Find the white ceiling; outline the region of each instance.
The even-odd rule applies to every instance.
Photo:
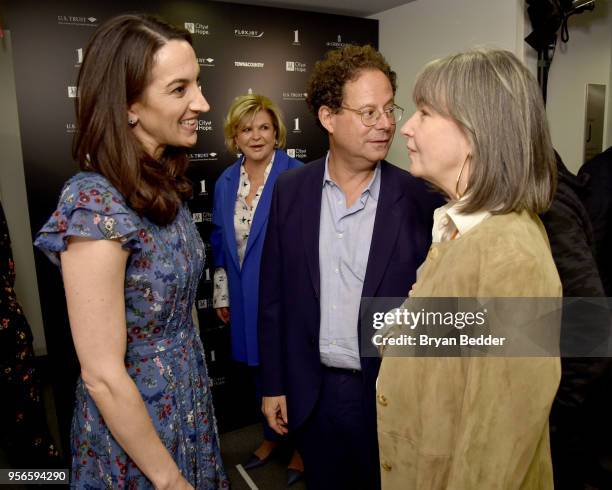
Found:
[[[363,17],[371,15],[408,3],[415,0],[238,0],[234,1],[230,0],[213,0],[234,3],[238,3],[283,8],[304,10],[335,14]]]

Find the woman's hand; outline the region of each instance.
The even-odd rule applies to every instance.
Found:
[[[216,313],[219,319],[225,324],[229,323],[230,317],[230,311],[228,307],[219,307],[221,308],[216,308]]]

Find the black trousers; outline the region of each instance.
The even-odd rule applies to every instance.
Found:
[[[296,432],[296,443],[304,462],[306,487],[310,490],[360,490],[376,490],[380,488],[379,465],[375,417],[366,415],[362,374],[358,371],[324,367],[323,379],[318,401],[313,411],[306,421]]]

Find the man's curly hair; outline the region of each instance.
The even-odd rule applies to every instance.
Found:
[[[377,69],[383,72],[390,81],[394,95],[397,87],[396,80],[396,73],[392,70],[382,54],[369,45],[362,46],[348,45],[340,49],[328,51],[323,60],[318,61],[315,65],[307,86],[307,96],[306,101],[319,126],[323,129],[318,117],[318,111],[321,106],[327,106],[335,112],[340,110],[343,100],[343,89],[346,82],[356,80],[363,70]]]

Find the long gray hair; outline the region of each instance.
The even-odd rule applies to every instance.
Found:
[[[461,209],[464,214],[486,209],[498,215],[523,210],[540,213],[549,208],[556,186],[556,164],[541,93],[535,78],[512,52],[501,50],[479,48],[430,62],[418,76],[412,96],[417,107],[429,106],[439,113],[456,121],[471,141],[473,150],[465,202]]]

